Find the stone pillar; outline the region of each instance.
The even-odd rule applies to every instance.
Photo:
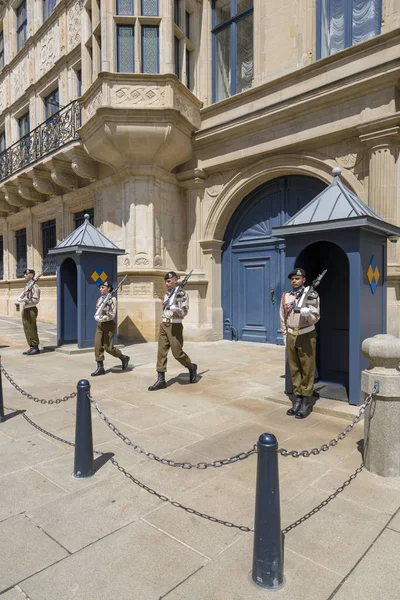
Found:
[[[187,265],[188,269],[193,269],[194,274],[199,272],[203,273],[202,264],[202,250],[200,245],[203,229],[202,206],[202,201],[204,194],[204,189],[205,173],[198,169],[192,171],[183,173],[177,176],[180,186],[186,189],[187,207],[187,240],[188,244],[187,255]]]
[[[217,340],[222,339],[223,331],[222,299],[221,290],[221,252],[223,240],[204,240],[200,242],[203,252],[204,268],[209,285],[207,293],[207,321],[211,323],[212,331],[212,339]]]
[[[370,394],[374,386],[375,381],[379,381],[379,391],[367,407],[364,418],[364,464],[369,471],[384,477],[400,477],[400,373],[399,369],[400,359],[400,339],[391,335],[381,334],[365,340],[362,344],[362,351],[371,363],[369,369],[362,372],[362,389],[366,394]]]
[[[171,0],[161,0],[159,7],[160,15],[162,18],[160,26],[160,73],[175,73],[174,41],[174,2]]]

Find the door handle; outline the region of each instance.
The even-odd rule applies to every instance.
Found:
[[[272,304],[276,303],[275,302],[275,287],[273,284],[270,289],[271,299]]]

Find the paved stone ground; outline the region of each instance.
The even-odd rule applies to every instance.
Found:
[[[106,454],[95,459],[97,471],[91,479],[73,479],[74,449],[38,430],[12,410],[21,410],[43,429],[74,442],[75,401],[52,405],[36,403],[21,396],[3,377],[4,401],[9,417],[0,427],[0,600],[108,600],[113,597],[128,600],[255,600],[268,597],[296,600],[397,600],[400,587],[400,478],[379,478],[364,470],[328,504],[285,536],[285,585],[274,593],[256,587],[250,580],[253,535],[207,521],[165,503],[127,479],[107,460],[112,454],[135,478],[182,504],[241,525],[253,527],[256,456],[220,469],[185,470],[163,466],[136,453],[113,434],[93,411],[94,448]],[[262,431],[273,431],[284,448],[305,449],[326,443],[344,429],[357,410],[342,402],[321,399],[308,419],[301,421],[286,416],[287,400],[283,393],[283,349],[275,346],[230,342],[188,343],[185,348],[199,367],[201,380],[190,386],[180,365],[170,358],[168,389],[147,393],[147,386],[154,381],[156,343],[126,347],[133,366],[123,374],[117,361],[108,356],[106,377],[90,378],[94,363],[93,355],[66,355],[51,351],[55,343],[55,326],[40,324],[40,339],[46,351],[35,357],[22,356],[25,344],[20,321],[0,316],[0,343],[3,365],[21,387],[38,397],[53,398],[70,393],[80,378],[91,379],[93,397],[118,428],[145,449],[176,460],[203,461],[226,457],[251,448]],[[360,443],[364,435],[362,422],[335,449],[306,459],[279,458],[283,528],[301,517],[339,488],[361,464]]]

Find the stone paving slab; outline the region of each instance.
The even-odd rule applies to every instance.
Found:
[[[0,592],[5,590],[33,574],[51,565],[68,556],[68,552],[37,527],[25,516],[20,515],[10,518],[0,523]]]
[[[110,600],[110,598],[125,598],[131,600],[157,600],[204,565],[207,559],[142,521],[136,521],[89,546],[80,552],[37,574],[21,583],[21,589],[33,600]]]

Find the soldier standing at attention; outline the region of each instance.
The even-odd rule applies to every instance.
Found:
[[[316,336],[315,325],[320,317],[319,294],[315,291],[309,291],[305,286],[306,277],[303,269],[297,267],[288,276],[292,285],[292,290],[284,293],[282,297],[280,312],[280,324],[282,333],[285,339],[289,368],[293,385],[292,407],[287,411],[288,415],[301,419],[307,417],[312,410],[312,397],[314,393],[314,378],[316,363]]]
[[[126,370],[130,357],[123,355],[121,351],[114,347],[114,337],[117,327],[117,323],[113,320],[116,314],[116,309],[117,305],[115,296],[110,295],[113,290],[113,286],[106,281],[99,286],[101,296],[97,299],[95,318],[97,322],[97,327],[95,335],[95,356],[97,363],[97,369],[90,375],[94,376],[105,375],[104,362],[104,351],[115,357],[120,359],[122,364],[122,371]]]
[[[27,351],[22,353],[26,355],[34,355],[40,353],[39,346],[39,340],[37,328],[37,319],[38,311],[37,306],[40,300],[40,289],[36,283],[28,287],[28,283],[35,277],[35,271],[32,269],[26,269],[24,276],[27,283],[27,286],[16,301],[23,304],[22,313],[22,320],[24,331],[29,348]]]
[[[189,379],[190,383],[195,383],[197,376],[197,365],[193,364],[188,356],[183,350],[183,318],[187,315],[189,307],[189,300],[187,295],[182,288],[177,290],[178,275],[173,271],[169,271],[164,278],[167,289],[163,302],[163,313],[162,320],[159,331],[157,363],[156,369],[158,376],[157,381],[147,389],[153,391],[166,388],[165,375],[167,368],[167,355],[170,348],[175,359],[181,364],[189,370]]]

